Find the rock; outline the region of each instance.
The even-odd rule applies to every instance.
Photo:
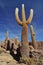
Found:
[[[0,61],[6,62],[10,62],[14,60],[12,56],[6,53],[1,53],[0,57]]]
[[[0,53],[5,52],[6,54],[6,50],[4,48],[0,47]]]
[[[0,65],[7,65],[7,63],[5,62],[0,62]]]
[[[36,50],[32,51],[32,54],[33,58],[39,60],[40,56],[41,57],[43,58],[43,55],[42,50]]]
[[[14,59],[13,58],[9,53],[9,51],[6,51],[6,54],[3,50],[3,48],[0,48],[0,49],[2,52],[0,54],[0,65],[26,65],[23,63],[19,63]]]

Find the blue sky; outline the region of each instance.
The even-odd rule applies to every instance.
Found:
[[[21,15],[21,5],[24,4],[25,5],[26,17],[27,19],[29,16],[31,7],[34,11],[34,14],[33,19],[31,23],[28,27],[28,40],[31,41],[30,27],[30,25],[33,25],[35,33],[35,39],[38,41],[43,41],[43,0],[0,0],[0,41],[4,40],[6,35],[6,31],[8,30],[9,36],[8,34],[9,38],[14,38],[18,37],[18,40],[21,40],[21,33],[22,27],[17,24],[15,17],[15,8],[18,7],[19,8],[19,12],[20,20],[22,18]]]

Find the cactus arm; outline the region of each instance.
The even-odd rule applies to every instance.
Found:
[[[35,36],[35,33],[33,29],[33,26],[31,24],[30,28],[31,34],[34,34]]]
[[[25,22],[26,20],[25,13],[24,4],[22,4],[22,21]]]
[[[33,28],[32,24],[30,27],[31,35],[32,40],[32,44],[35,50],[36,48],[37,50],[37,44],[35,38],[35,33],[33,29]]]
[[[16,20],[19,25],[22,25],[22,23],[19,18],[18,13],[19,9],[18,11],[18,8],[16,8],[15,13]]]
[[[28,24],[31,23],[33,16],[33,9],[30,10],[30,15],[26,23]]]

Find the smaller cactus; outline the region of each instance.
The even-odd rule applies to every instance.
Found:
[[[15,40],[15,44],[18,45],[18,38],[16,36]]]
[[[33,28],[32,24],[30,27],[31,35],[32,40],[32,44],[35,50],[36,48],[37,50],[37,44],[35,40],[35,33],[33,29]]]
[[[7,42],[8,38],[8,30],[6,33],[6,39],[5,39]]]
[[[15,40],[15,44],[14,45],[16,49],[17,49],[19,45],[18,38],[16,36]]]
[[[8,30],[6,33],[5,44],[4,43],[5,50],[7,48],[8,36]]]

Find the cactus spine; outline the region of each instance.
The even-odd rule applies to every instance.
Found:
[[[35,40],[35,33],[33,29],[33,28],[32,24],[30,27],[31,35],[32,40],[32,44],[35,50],[36,48],[37,50],[37,44]]]
[[[24,4],[22,4],[22,21],[19,19],[18,12],[19,11],[18,8],[16,8],[15,13],[16,20],[18,24],[22,26],[22,30],[21,41],[21,50],[20,48],[21,52],[21,55],[24,56],[29,56],[29,52],[28,41],[28,24],[30,24],[32,20],[33,16],[33,9],[30,10],[30,15],[27,21],[26,18],[25,13]]]

